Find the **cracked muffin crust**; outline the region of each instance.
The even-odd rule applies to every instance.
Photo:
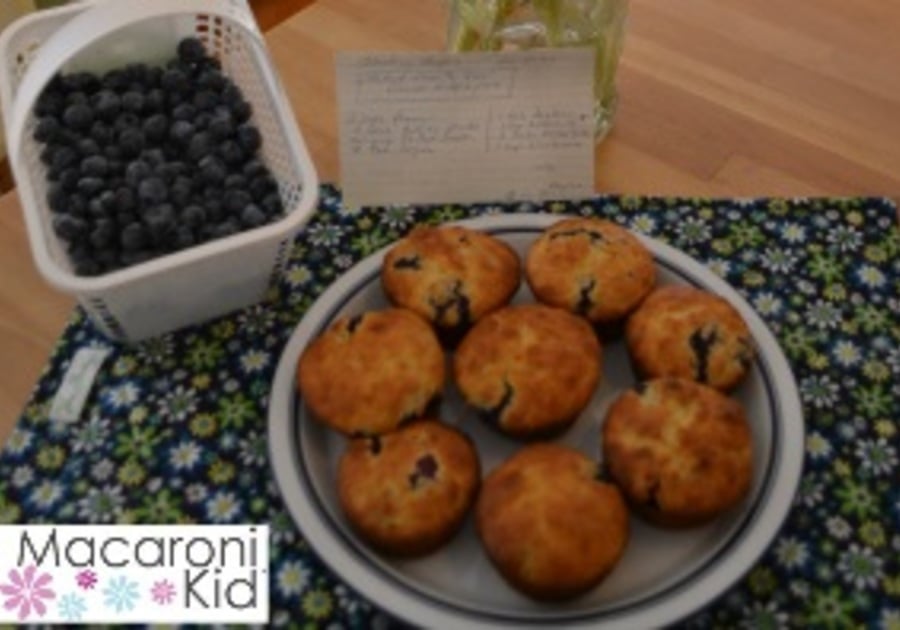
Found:
[[[474,326],[457,348],[453,363],[454,379],[465,401],[477,410],[486,421],[504,434],[521,439],[546,437],[566,429],[589,402],[600,379],[601,346],[590,325],[583,319],[564,310],[537,304],[525,304],[505,307],[488,315]]]
[[[435,420],[428,419],[411,423],[394,432],[385,435],[351,439],[339,463],[338,488],[340,504],[352,527],[372,546],[386,553],[405,556],[427,554],[448,542],[460,528],[474,501],[480,482],[480,465],[476,450],[468,436]]]
[[[375,435],[396,429],[403,422],[424,416],[430,404],[440,398],[445,380],[445,356],[432,327],[418,315],[406,310],[391,308],[338,319],[306,348],[298,361],[297,380],[299,391],[317,420],[346,435]]]
[[[455,226],[421,226],[416,228],[386,254],[382,268],[381,279],[385,293],[394,304],[414,311],[430,321],[449,338],[458,338],[475,322],[489,312],[507,304],[516,292],[521,282],[520,262],[517,253],[507,244],[486,233]]]
[[[629,231],[609,221],[591,218],[573,218],[560,221],[549,228],[532,244],[527,253],[525,263],[526,280],[538,301],[579,314],[598,325],[614,325],[633,310],[655,285],[656,273],[654,262],[649,250]]]
[[[626,323],[626,343],[636,371],[645,379],[667,376],[691,379],[725,391],[732,389],[742,381],[752,365],[755,354],[750,330],[736,309],[724,299],[711,293],[685,286],[665,286],[653,291]]]
[[[624,551],[628,538],[628,511],[619,491],[614,485],[597,478],[597,464],[579,451],[549,443],[538,443],[522,449],[490,473],[484,482],[476,506],[476,523],[479,536],[492,563],[511,585],[533,598],[543,600],[563,600],[582,594],[597,585],[614,567]]]
[[[664,378],[641,383],[634,389],[624,392],[609,409],[602,430],[603,461],[607,472],[637,512],[651,522],[670,527],[690,526],[707,522],[736,505],[749,492],[752,476],[752,443],[750,430],[742,407],[737,401],[710,387],[684,379]]]

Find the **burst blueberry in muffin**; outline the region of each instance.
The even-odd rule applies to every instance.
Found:
[[[581,315],[600,327],[611,329],[630,313],[653,288],[656,278],[655,266],[649,250],[629,231],[607,220],[591,218],[573,218],[560,221],[549,228],[536,239],[527,252],[525,264],[526,279],[537,300]]]
[[[470,326],[486,314],[509,303],[520,284],[521,275],[519,258],[510,246],[489,234],[457,226],[420,226],[398,243],[385,255],[381,278],[385,293],[394,304],[414,311],[433,323],[442,338],[452,343],[460,338]]]
[[[475,499],[480,483],[480,465],[475,446],[464,433],[431,419],[414,422],[388,434],[350,440],[339,464],[338,480],[339,500],[346,517],[356,532],[376,549],[393,555],[416,556],[431,552],[447,543],[459,530]]]
[[[751,334],[747,325],[736,309],[721,297],[692,287],[671,285],[660,288],[651,293],[626,323],[627,346],[636,371],[645,379],[667,376],[691,379],[725,391],[732,389],[743,380],[751,366],[755,355]]]
[[[476,324],[459,345],[454,356],[453,373],[458,389],[467,403],[478,411],[492,426],[510,437],[528,439],[551,436],[567,429],[589,402],[600,379],[601,346],[591,326],[583,319],[565,310],[538,304],[526,304],[505,307],[488,315]]]

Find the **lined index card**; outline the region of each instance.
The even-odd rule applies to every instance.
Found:
[[[594,125],[593,120],[593,54],[586,47],[494,53],[338,53],[337,76],[341,173],[345,202],[352,206],[415,203],[459,203],[576,198],[591,195],[593,188]]]

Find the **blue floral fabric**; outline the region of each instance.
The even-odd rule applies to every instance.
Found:
[[[626,197],[601,197],[575,202],[351,209],[343,207],[338,189],[325,185],[317,213],[294,244],[284,279],[264,303],[209,323],[129,347],[111,344],[76,310],[20,420],[0,454],[0,523],[270,523],[272,624],[300,627],[364,627],[392,625],[391,617],[357,595],[328,570],[300,536],[280,500],[267,459],[266,412],[270,384],[282,347],[307,309],[331,282],[362,258],[400,237],[417,223],[438,223],[491,213],[544,212],[605,217],[682,249],[728,281],[755,307],[781,342],[800,388],[806,423],[806,459],[800,490],[784,528],[754,568],[721,598],[681,625],[698,628],[855,627],[900,629],[900,467],[898,461],[900,406],[900,233],[895,206],[883,199],[760,199],[732,200]],[[65,425],[47,420],[50,403],[75,351],[87,345],[111,349],[80,422]]]

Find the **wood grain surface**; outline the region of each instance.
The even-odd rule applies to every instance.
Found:
[[[900,195],[900,21],[900,3],[881,0],[656,0],[632,0],[627,37],[619,75],[620,111],[612,134],[596,149],[596,188],[599,192],[709,196]],[[340,50],[442,50],[444,43],[446,4],[441,0],[321,0],[282,22],[266,34],[271,53],[323,181],[339,181],[334,83],[334,52]],[[0,199],[0,440],[4,439],[21,410],[71,310],[72,300],[49,289],[35,271],[26,245],[17,196],[11,192]]]

